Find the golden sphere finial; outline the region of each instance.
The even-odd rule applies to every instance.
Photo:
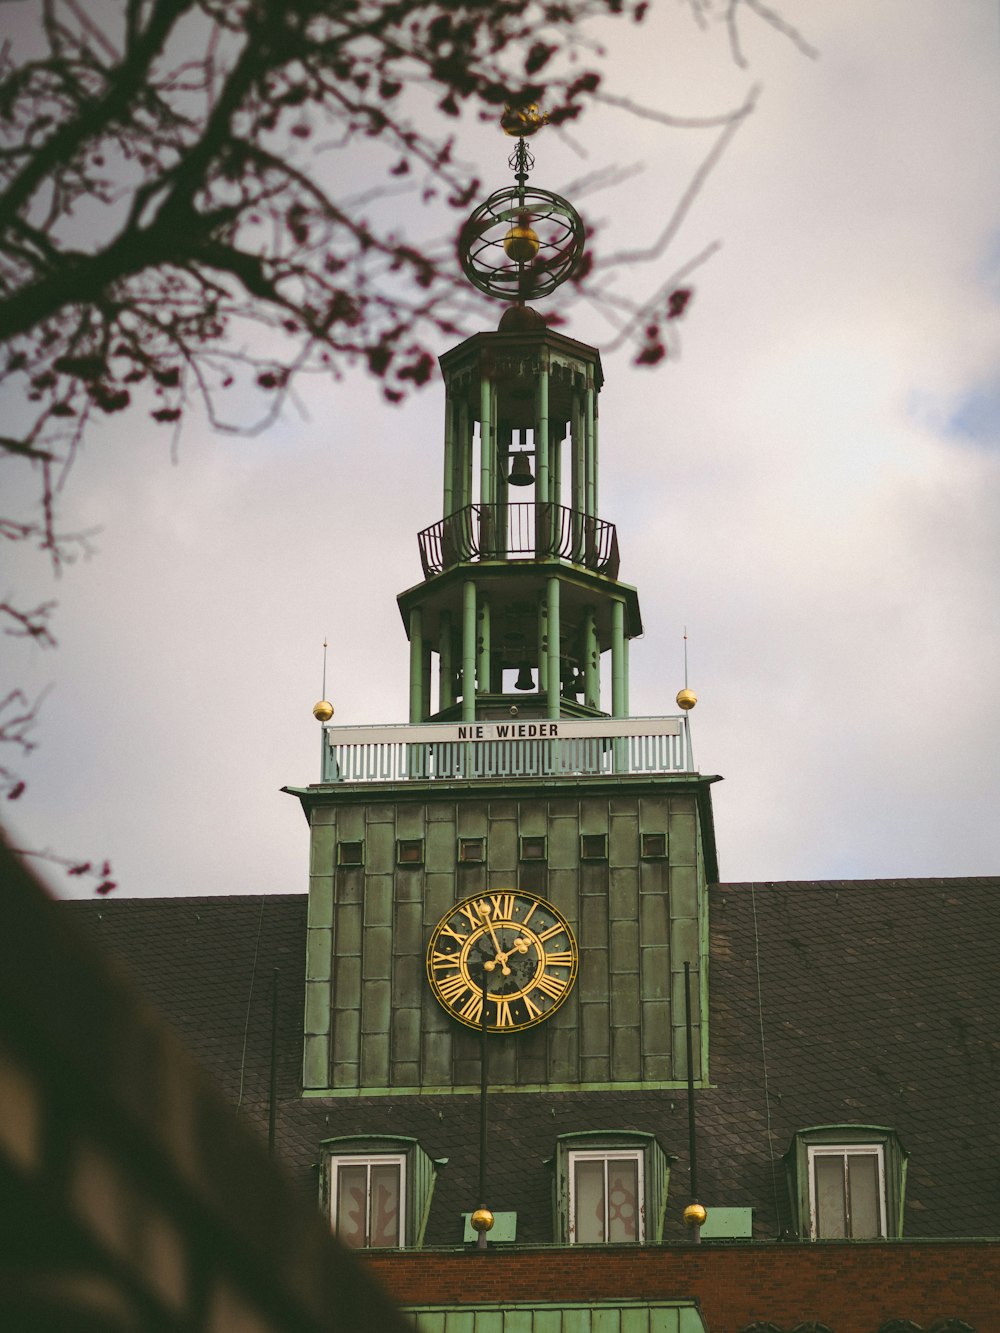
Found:
[[[686,712],[694,708],[697,702],[697,696],[689,687],[685,687],[678,692],[676,698],[676,702],[679,707]]]
[[[536,103],[515,107],[506,105],[500,120],[501,127],[506,134],[513,137],[517,136],[526,137],[533,135],[546,123],[547,118]]]
[[[324,723],[328,722],[334,715],[334,707],[328,700],[322,699],[314,705],[312,710],[313,715],[319,722]]]
[[[516,223],[509,228],[503,240],[503,248],[508,257],[517,264],[530,263],[538,254],[540,247],[539,237],[530,225],[530,221],[526,212],[522,212]]]
[[[692,1202],[687,1205],[683,1212],[683,1220],[685,1225],[691,1228],[703,1226],[708,1216],[705,1206],[697,1202]]]
[[[470,1220],[471,1225],[474,1230],[480,1233],[487,1232],[493,1228],[495,1219],[493,1214],[487,1207],[479,1207],[472,1214]]]

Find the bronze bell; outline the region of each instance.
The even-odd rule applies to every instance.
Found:
[[[535,480],[531,472],[528,454],[525,450],[512,454],[513,464],[508,476],[508,484],[515,486],[528,486],[533,484]]]
[[[535,687],[530,666],[528,662],[522,662],[519,668],[518,675],[514,685],[516,690],[525,692],[534,690]]]

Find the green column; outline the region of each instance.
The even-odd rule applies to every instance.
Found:
[[[582,513],[586,507],[586,477],[587,461],[585,419],[584,408],[580,392],[577,388],[573,393],[572,404],[571,431],[572,465],[572,507]]]
[[[586,484],[584,509],[589,516],[596,517],[596,443],[595,439],[596,413],[595,391],[592,371],[588,370],[585,404],[585,461]]]
[[[600,708],[600,654],[596,628],[596,615],[593,607],[587,607],[584,620],[584,653],[585,701],[587,705],[596,708]]]
[[[558,719],[560,714],[560,586],[558,577],[552,576],[548,578],[546,591],[547,597],[548,647],[546,676],[547,714],[550,719]]]
[[[624,617],[625,607],[621,600],[616,599],[611,602],[612,618],[612,717],[626,717],[627,699],[626,660],[625,652]]]
[[[421,702],[421,720],[425,720],[431,715],[432,686],[431,663],[431,649],[430,644],[425,642],[423,646],[421,670],[422,697]]]
[[[599,398],[595,388],[593,395],[593,421],[592,470],[593,481],[592,486],[592,511],[595,517],[598,517],[600,500],[599,489],[600,462],[599,451]]]
[[[477,624],[477,679],[479,693],[487,693],[491,689],[491,644],[490,603],[487,595],[483,594],[479,601]]]
[[[546,597],[543,593],[539,598],[538,605],[538,627],[537,631],[538,653],[538,692],[545,695],[547,687],[548,623],[548,609]]]
[[[423,682],[424,649],[422,630],[422,610],[418,605],[410,609],[409,622],[410,656],[409,699],[409,720],[412,725],[424,721],[423,710],[424,691]]]
[[[442,611],[440,615],[439,642],[438,646],[439,656],[439,710],[446,709],[454,703],[454,675],[452,633],[452,619],[450,611]]]
[[[442,516],[446,517],[451,514],[456,506],[454,489],[456,473],[455,458],[455,432],[454,428],[455,404],[449,393],[446,397],[445,407],[444,470],[444,484]]]
[[[537,473],[536,478],[536,494],[538,502],[545,503],[551,498],[550,487],[549,426],[549,366],[547,357],[542,353],[537,385],[535,448]]]
[[[574,512],[573,521],[573,552],[572,557],[575,562],[582,562],[584,554],[584,514],[586,507],[586,437],[583,401],[579,389],[575,388],[572,396],[571,415],[571,506]]]
[[[629,693],[630,671],[630,640],[623,636],[623,716],[630,717],[630,700]]]
[[[493,464],[493,436],[491,383],[486,374],[481,371],[480,390],[480,498],[481,504],[488,505],[494,503]]]
[[[472,432],[470,425],[468,404],[463,397],[458,410],[456,462],[455,504],[457,509],[464,509],[471,503],[472,483]]]
[[[474,581],[468,579],[463,586],[463,625],[462,629],[463,645],[462,674],[462,721],[471,721],[475,720],[475,701],[476,697],[475,682],[476,654],[476,586]]]
[[[553,504],[560,505],[562,501],[562,458],[561,439],[556,438],[558,432],[555,427],[555,423],[549,422],[550,481],[550,491]]]

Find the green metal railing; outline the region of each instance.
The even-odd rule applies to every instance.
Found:
[[[620,561],[615,525],[566,506],[550,503],[471,504],[449,515],[417,534],[424,577],[428,578],[460,563],[500,559],[521,560],[564,559],[617,580]]]
[[[325,728],[322,782],[372,783],[417,780],[474,780],[528,777],[694,772],[687,717],[651,719],[562,720],[548,723],[478,723],[466,725],[432,724],[393,727]]]

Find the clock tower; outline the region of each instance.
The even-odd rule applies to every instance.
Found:
[[[479,289],[506,302],[497,331],[476,333],[444,354],[443,502],[441,516],[417,533],[422,578],[397,598],[409,646],[409,723],[345,728],[330,723],[330,705],[316,705],[324,733],[321,781],[295,790],[312,827],[303,1096],[330,1101],[330,1122],[364,1130],[368,1163],[373,1135],[413,1134],[422,1116],[477,1101],[485,1029],[491,1092],[526,1110],[537,1099],[558,1097],[563,1128],[606,1132],[611,1113],[605,1094],[648,1096],[686,1087],[685,964],[692,980],[692,1066],[696,1083],[707,1078],[706,975],[706,884],[717,877],[710,791],[713,780],[694,771],[687,712],[695,697],[684,690],[678,715],[637,718],[629,715],[629,644],[643,632],[637,592],[621,579],[618,530],[600,511],[599,465],[615,466],[615,440],[598,441],[603,370],[598,350],[549,328],[533,305],[572,273],[583,249],[584,227],[570,202],[531,185],[528,139],[540,121],[526,112],[509,120],[515,184],[491,195],[468,220],[459,241],[464,271]],[[427,1214],[403,1235],[393,1243],[420,1243]],[[548,1217],[537,1234],[553,1240]],[[474,1179],[463,1196],[474,1207]]]

